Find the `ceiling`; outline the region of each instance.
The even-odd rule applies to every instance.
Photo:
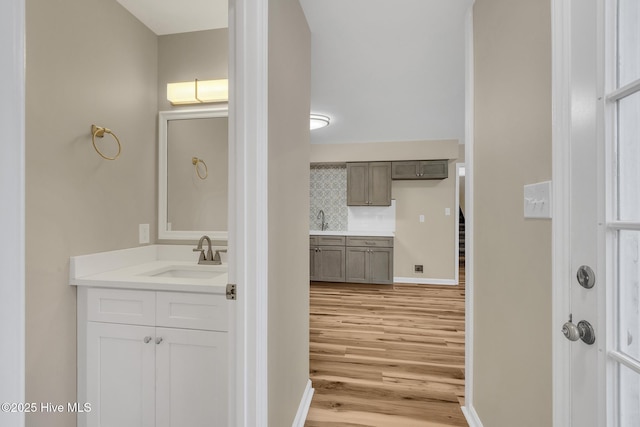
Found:
[[[116,0],[157,35],[164,35],[229,27],[228,26],[228,0],[223,0]]]
[[[464,22],[471,0],[300,0],[312,33],[312,81],[311,112],[331,117],[330,126],[311,132],[312,143],[325,143],[457,139],[462,143],[464,136]],[[227,27],[227,0],[117,0],[158,35]]]

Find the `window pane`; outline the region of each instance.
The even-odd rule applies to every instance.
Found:
[[[640,299],[640,285],[639,251],[640,231],[619,231],[618,287],[619,295],[619,335],[618,350],[640,361]]]
[[[640,191],[638,190],[640,181],[640,91],[619,101],[618,110],[618,206],[618,216],[619,220],[636,221],[640,220]]]
[[[619,0],[618,7],[618,24],[619,28],[618,49],[618,75],[619,87],[623,86],[640,77],[640,43],[637,43],[640,39],[640,2],[637,0]]]
[[[632,426],[640,426],[640,376],[639,374],[623,365],[619,366],[619,395],[620,411],[619,418],[621,427]]]

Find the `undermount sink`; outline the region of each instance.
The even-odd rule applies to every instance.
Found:
[[[190,279],[210,279],[226,273],[226,268],[219,266],[205,266],[199,265],[193,266],[176,265],[172,266],[169,266],[142,274],[146,276],[153,277],[181,278]]]

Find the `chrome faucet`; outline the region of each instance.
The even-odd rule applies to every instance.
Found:
[[[214,258],[212,250],[212,243],[210,238],[206,234],[199,239],[197,248],[192,249],[195,252],[200,252],[199,261],[198,259],[198,264],[214,264]],[[206,254],[205,253],[205,249],[203,249],[203,243],[205,239],[207,241],[208,247]]]
[[[325,214],[323,210],[321,209],[318,214],[316,218],[319,219],[320,217],[322,218],[321,223],[321,230],[323,231],[327,229],[328,229],[328,223],[325,222]]]

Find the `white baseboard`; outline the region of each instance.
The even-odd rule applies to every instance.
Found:
[[[483,427],[483,425],[477,413],[474,408],[475,407],[469,406],[463,406],[461,409],[469,425],[469,427]]]
[[[454,279],[435,279],[425,278],[403,277],[394,277],[394,283],[400,283],[419,284],[442,285],[449,285],[453,286],[458,285],[457,281]]]
[[[292,427],[304,427],[304,426],[311,403],[314,392],[310,378],[308,381],[301,400],[299,406],[296,416],[293,422]]]

